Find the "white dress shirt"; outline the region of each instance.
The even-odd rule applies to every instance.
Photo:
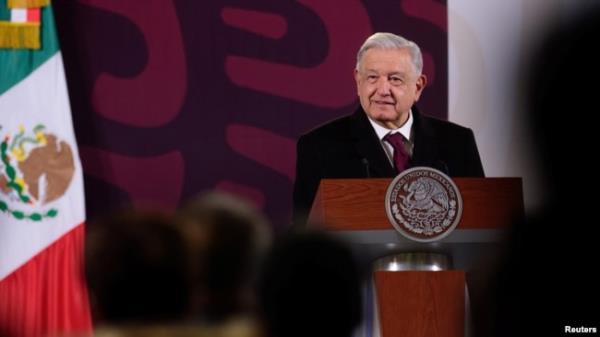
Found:
[[[387,142],[382,139],[388,134],[399,133],[403,135],[408,142],[405,143],[405,147],[410,156],[412,156],[413,149],[412,142],[411,138],[410,138],[412,126],[414,120],[412,115],[412,111],[409,111],[409,116],[407,121],[400,127],[396,129],[391,130],[384,127],[375,122],[369,117],[369,121],[374,129],[386,154],[391,165],[394,166],[393,162],[394,148]]]

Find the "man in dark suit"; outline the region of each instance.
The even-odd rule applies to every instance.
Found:
[[[361,105],[354,114],[337,119],[315,129],[300,137],[297,144],[296,180],[294,186],[294,220],[296,224],[303,224],[310,209],[320,180],[326,178],[392,177],[408,167],[425,166],[436,168],[454,177],[483,177],[484,173],[472,130],[449,122],[422,115],[415,106],[428,80],[422,73],[422,57],[419,47],[413,42],[391,33],[376,33],[367,39],[358,51],[356,67],[354,73]]]

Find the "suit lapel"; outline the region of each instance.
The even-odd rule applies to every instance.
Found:
[[[414,141],[414,149],[413,156],[411,160],[411,166],[423,166],[436,167],[438,163],[436,162],[438,154],[434,132],[428,121],[423,117],[414,105],[412,109],[414,121],[413,127]]]
[[[351,116],[352,126],[351,130],[355,148],[361,158],[366,158],[368,161],[369,169],[372,177],[392,177],[396,175],[395,171],[383,149],[379,140],[363,109],[359,107],[355,113]]]

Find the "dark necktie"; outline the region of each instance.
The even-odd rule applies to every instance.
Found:
[[[409,159],[409,155],[406,150],[404,146],[404,137],[399,133],[389,133],[382,139],[387,142],[392,146],[394,150],[393,159],[397,173],[399,173],[408,168]]]

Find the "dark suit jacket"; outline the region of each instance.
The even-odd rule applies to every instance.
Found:
[[[337,178],[394,177],[396,173],[363,109],[360,106],[354,114],[337,119],[315,129],[300,137],[297,144],[296,178],[293,191],[294,207],[294,220],[297,225],[303,223],[311,207],[320,180],[324,178]],[[453,177],[484,177],[484,172],[472,130],[449,122],[422,115],[414,105],[412,109],[414,120],[413,124],[414,146],[410,166],[426,166],[435,168]]]

